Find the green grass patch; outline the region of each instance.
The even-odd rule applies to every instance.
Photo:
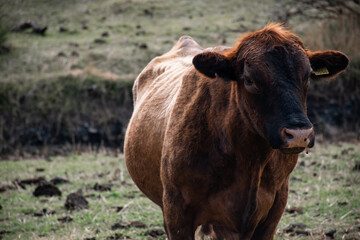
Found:
[[[277,235],[277,239],[287,239],[292,237],[284,231],[291,223],[303,223],[307,225],[306,230],[309,236],[295,235],[294,239],[325,239],[325,233],[335,229],[334,239],[355,239],[360,238],[360,194],[358,186],[360,179],[360,172],[353,169],[360,160],[360,149],[358,145],[348,144],[331,145],[325,144],[310,150],[309,154],[302,154],[296,167],[291,176],[290,187],[290,192],[287,207],[289,209],[302,207],[302,212],[293,213],[285,212],[278,227]],[[350,238],[354,236],[358,237],[356,238]]]
[[[64,239],[64,237],[72,239],[84,239],[88,238],[103,239],[121,235],[130,239],[150,239],[149,231],[156,229],[162,229],[162,214],[159,208],[142,194],[133,183],[126,169],[122,154],[116,157],[102,153],[98,154],[75,154],[65,157],[53,157],[47,160],[39,159],[16,161],[0,161],[0,186],[14,186],[13,181],[43,176],[48,180],[58,176],[67,179],[72,183],[57,185],[62,192],[62,197],[33,197],[34,185],[26,185],[26,190],[20,187],[0,193],[0,229],[3,239]],[[360,148],[354,144],[343,144],[333,145],[323,144],[314,148],[307,154],[301,154],[298,164],[291,176],[290,191],[287,209],[296,208],[303,209],[293,213],[285,212],[278,227],[275,239],[323,239],[326,233],[335,229],[334,239],[357,239],[360,235],[360,195],[359,191],[360,172],[352,169],[360,160]],[[81,189],[89,204],[89,209],[69,211],[64,207],[67,195]],[[286,232],[292,223],[299,223],[307,225],[303,230],[307,235],[296,233]],[[94,190],[95,183],[100,184],[111,184],[111,190],[102,192]],[[112,230],[112,226],[118,221],[127,227]],[[145,227],[141,228],[128,224],[135,221],[143,223]],[[69,217],[73,220],[69,222],[62,222],[58,220],[65,217]],[[46,209],[46,214],[39,217],[33,215]],[[157,239],[165,239],[165,235],[160,235]]]
[[[64,239],[64,236],[74,239],[81,239],[94,237],[98,239],[105,239],[116,234],[125,235],[132,239],[150,239],[148,232],[154,229],[162,229],[162,215],[160,209],[143,195],[135,186],[127,173],[123,157],[113,157],[102,154],[96,155],[86,154],[64,157],[55,157],[48,160],[0,161],[0,182],[2,186],[13,186],[13,181],[42,176],[49,180],[57,176],[70,180],[70,184],[57,185],[62,192],[62,197],[33,197],[34,185],[26,185],[26,189],[19,188],[6,191],[0,194],[0,203],[2,208],[0,212],[0,231],[5,232],[2,239]],[[67,195],[81,189],[89,204],[89,209],[69,211],[64,207]],[[120,221],[125,223],[139,221],[146,224],[146,228],[138,228],[130,226],[123,229],[112,230],[111,226]],[[102,184],[111,184],[111,190],[102,192],[93,190],[95,183]],[[45,208],[47,213],[40,217],[33,216],[36,212],[40,212]],[[58,220],[67,216],[73,219],[69,222],[62,222]],[[39,168],[44,171],[39,172]]]

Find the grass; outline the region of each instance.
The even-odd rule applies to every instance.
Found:
[[[65,157],[53,157],[47,160],[39,159],[16,161],[0,161],[0,186],[12,186],[15,179],[24,179],[43,176],[48,180],[56,176],[71,180],[70,184],[57,185],[62,192],[62,197],[35,197],[31,194],[35,190],[35,185],[27,185],[26,189],[19,188],[6,191],[0,194],[0,232],[3,239],[113,239],[122,235],[124,239],[151,239],[150,232],[155,229],[162,229],[162,214],[159,208],[142,194],[133,183],[127,172],[122,155],[112,156],[103,152],[99,154],[90,153],[79,155],[75,154]],[[290,193],[287,209],[301,208],[301,211],[285,212],[278,227],[275,239],[325,239],[324,234],[332,230],[336,230],[334,239],[360,239],[360,194],[359,190],[360,172],[352,169],[360,160],[360,149],[358,144],[343,143],[335,145],[325,144],[318,146],[307,154],[301,154],[298,164],[291,176]],[[67,195],[80,189],[89,202],[89,209],[73,211],[66,210],[64,206]],[[120,229],[112,230],[111,226],[120,221],[125,224],[131,222],[138,221],[145,224],[145,228],[138,228],[132,225]],[[301,223],[306,225],[302,232],[293,233],[286,231],[292,223]],[[112,185],[111,190],[102,192],[95,191],[93,187],[95,183]],[[34,213],[39,212],[46,208],[48,213],[41,217],[35,217]],[[62,223],[58,219],[67,216],[71,217],[74,221]],[[165,235],[160,235],[155,239],[165,239]],[[122,211],[116,211],[120,206]]]
[[[231,44],[238,36],[240,32],[231,29],[237,29],[239,24],[237,20],[239,16],[250,21],[243,21],[247,28],[253,29],[261,27],[269,20],[266,5],[253,2],[241,2],[232,0],[227,2],[211,1],[161,1],[157,0],[147,1],[140,0],[130,1],[117,1],[113,0],[84,2],[80,0],[75,1],[45,1],[34,0],[30,1],[12,1],[2,5],[2,10],[6,17],[3,23],[11,29],[23,22],[31,20],[40,25],[47,25],[48,29],[44,37],[28,33],[8,33],[8,42],[12,45],[13,53],[2,60],[0,67],[7,70],[0,73],[0,77],[5,75],[7,80],[30,80],[48,76],[62,75],[66,73],[70,73],[75,69],[84,69],[90,66],[115,74],[120,78],[130,74],[134,78],[152,58],[169,50],[174,42],[182,35],[189,34],[206,46],[222,43],[218,38],[221,34],[228,36]],[[95,43],[95,39],[104,39],[104,44]],[[147,48],[139,49],[139,45],[147,43]],[[109,34],[105,37],[101,36],[105,32]],[[71,9],[71,11],[64,11],[60,9]],[[60,32],[61,27],[67,30]],[[258,19],[254,23],[251,19]],[[59,56],[59,52],[65,55]],[[269,5],[274,4],[271,0]]]
[[[61,197],[42,197],[36,198],[32,194],[36,186],[30,186],[25,189],[9,190],[0,195],[1,209],[1,231],[5,231],[4,239],[64,239],[64,235],[70,239],[81,239],[95,237],[99,239],[104,239],[120,232],[132,239],[148,238],[147,232],[153,229],[162,227],[162,216],[160,210],[137,190],[126,171],[122,157],[113,157],[102,154],[98,155],[84,154],[86,155],[74,155],[67,157],[55,157],[50,160],[1,161],[1,182],[5,185],[11,185],[13,180],[17,178],[23,179],[40,176],[44,176],[49,180],[57,175],[70,180],[72,184],[63,184],[58,187],[63,193]],[[67,195],[81,189],[89,203],[89,209],[70,212],[64,206]],[[140,221],[147,224],[146,229],[137,229],[133,227],[126,229],[125,233],[116,230],[112,231],[111,226],[119,221]],[[93,189],[94,183],[105,184],[112,184],[111,191],[99,192]],[[45,208],[50,212],[55,210],[55,214],[48,214],[42,217],[34,217],[34,213],[40,211]],[[69,215],[74,220],[68,223],[61,223],[58,219]],[[45,169],[40,174],[35,170],[41,168]],[[120,212],[116,211],[117,207],[124,207]]]
[[[295,239],[321,239],[325,233],[331,230],[336,230],[335,239],[358,239],[360,236],[360,197],[358,186],[360,179],[359,171],[353,170],[355,164],[359,162],[360,158],[360,150],[359,145],[343,144],[337,145],[325,145],[317,147],[308,154],[304,154],[300,157],[298,165],[291,176],[290,189],[290,194],[287,208],[299,207],[303,207],[303,213],[294,213],[296,214],[285,213],[278,227],[278,233],[280,237],[285,237],[280,229],[283,229],[292,222],[298,222],[306,224],[309,231],[310,237],[300,237]]]
[[[240,1],[232,0],[228,1],[124,0],[64,1],[50,0],[12,1],[0,0],[0,44],[9,47],[10,53],[0,55],[0,153],[15,153],[15,157],[23,155],[19,142],[24,139],[21,131],[27,128],[39,129],[54,125],[57,130],[77,128],[87,121],[91,125],[106,126],[109,121],[120,119],[124,129],[131,111],[131,96],[129,92],[132,82],[150,59],[167,51],[181,35],[190,35],[204,47],[219,45],[231,45],[242,33],[261,28],[270,20],[276,20],[294,9],[303,10],[300,2],[289,0]],[[4,239],[92,239],[113,239],[120,234],[131,239],[150,239],[148,232],[162,227],[162,215],[159,209],[139,192],[127,174],[122,156],[114,157],[103,153],[98,155],[87,154],[58,157],[20,161],[0,160],[0,186],[8,185],[13,187],[13,180],[42,176],[49,180],[56,176],[69,179],[71,183],[58,186],[63,193],[62,197],[36,198],[31,195],[36,186],[29,186],[25,189],[17,188],[0,193],[0,235]],[[288,208],[301,207],[303,212],[285,213],[278,227],[276,239],[322,239],[325,232],[336,230],[335,239],[359,239],[360,212],[359,171],[352,171],[356,161],[360,161],[359,145],[351,144],[336,145],[322,145],[301,156],[299,163],[292,175]],[[299,15],[290,19],[287,25],[304,40],[305,44],[313,49],[339,49],[350,55],[351,62],[345,78],[318,86],[317,92],[328,91],[337,96],[353,97],[359,90],[358,78],[359,72],[359,20],[351,16],[329,21],[308,20],[305,16]],[[67,194],[82,189],[90,204],[89,209],[69,212],[64,206]],[[44,37],[27,32],[19,33],[8,31],[26,21],[32,21],[49,27]],[[145,228],[128,227],[124,229],[111,230],[111,226],[120,220],[125,222],[140,221],[146,224]],[[306,224],[305,232],[310,236],[287,233],[286,229],[294,222]],[[95,183],[112,183],[111,191],[98,192],[93,189]],[[45,209],[56,214],[46,214],[42,217],[34,217],[34,213]],[[61,223],[58,219],[67,216],[74,219],[70,223]],[[311,9],[314,15],[328,15],[321,10]],[[40,147],[34,155],[43,155]],[[120,212],[115,211],[117,207],[124,207]],[[43,167],[43,172],[36,171]]]

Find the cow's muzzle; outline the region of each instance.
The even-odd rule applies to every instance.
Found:
[[[306,148],[310,148],[314,146],[314,142],[315,138],[313,127],[305,129],[293,129],[283,128],[280,133],[280,135],[283,141],[284,145],[280,148],[281,152],[288,154],[297,154],[301,152]]]

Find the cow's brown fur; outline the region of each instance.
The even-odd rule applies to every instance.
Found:
[[[134,112],[128,127],[125,143],[125,157],[129,173],[139,188],[153,201],[160,206],[164,214],[164,223],[169,239],[193,239],[196,228],[202,224],[200,234],[209,234],[218,239],[272,239],[287,202],[289,177],[297,162],[298,154],[284,154],[279,150],[271,148],[264,135],[259,134],[262,124],[257,113],[253,111],[247,102],[245,89],[239,86],[242,80],[232,81],[225,78],[236,78],[242,71],[236,63],[247,57],[253,57],[253,63],[261,60],[257,57],[267,48],[287,44],[296,45],[297,50],[308,56],[312,53],[305,48],[298,37],[277,24],[270,24],[262,30],[246,35],[232,48],[220,47],[213,49],[206,49],[205,53],[215,51],[232,65],[234,72],[223,76],[208,69],[203,69],[205,75],[194,68],[192,61],[194,56],[203,53],[204,49],[189,37],[182,37],[169,52],[152,60],[135,81],[134,88]],[[334,75],[340,71],[329,72]]]

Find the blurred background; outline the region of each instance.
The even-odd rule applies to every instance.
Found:
[[[122,151],[125,130],[132,111],[132,84],[136,77],[151,59],[168,51],[181,35],[191,35],[201,46],[233,45],[238,37],[247,32],[260,29],[270,21],[279,21],[300,36],[310,50],[336,49],[346,53],[351,61],[347,71],[335,79],[312,82],[308,99],[308,114],[315,126],[318,141],[340,139],[349,141],[359,139],[360,133],[360,0],[264,0],[258,1],[232,0],[226,1],[210,0],[206,1],[176,0],[26,0],[0,0],[0,159],[10,156],[27,157],[38,155],[46,157],[75,151],[96,150],[103,147],[118,152]]]

